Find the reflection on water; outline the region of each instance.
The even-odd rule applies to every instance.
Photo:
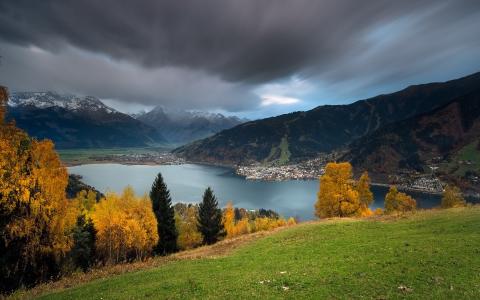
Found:
[[[174,202],[199,202],[206,187],[212,187],[222,207],[229,201],[233,201],[235,207],[242,207],[248,209],[257,209],[261,208],[272,209],[287,217],[292,216],[298,217],[302,220],[312,219],[318,184],[318,180],[273,182],[257,181],[248,181],[234,174],[233,170],[228,168],[192,164],[165,166],[128,165],[112,164],[93,164],[73,167],[69,168],[70,173],[81,175],[84,182],[104,192],[109,190],[119,192],[127,185],[131,185],[138,194],[148,193],[152,183],[157,173],[161,172],[167,184]],[[410,193],[417,201],[419,207],[428,208],[438,205],[440,201],[440,196],[417,193]],[[372,208],[383,207],[383,199],[389,188],[383,187],[371,187],[375,198]]]

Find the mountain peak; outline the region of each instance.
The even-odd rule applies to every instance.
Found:
[[[47,91],[45,92],[15,92],[11,94],[8,103],[9,106],[14,107],[31,106],[42,109],[54,107],[58,107],[75,111],[104,111],[108,113],[114,113],[118,111],[106,105],[97,98],[92,96],[81,96],[70,94],[63,94],[53,91]]]
[[[220,113],[216,113],[203,111],[174,109],[159,105],[147,113],[136,117],[141,121],[156,128],[171,142],[181,144],[212,135],[222,130],[230,128],[247,121],[234,116],[226,116]]]

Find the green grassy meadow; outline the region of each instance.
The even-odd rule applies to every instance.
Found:
[[[57,151],[62,161],[67,164],[73,165],[77,164],[98,163],[98,159],[108,155],[118,155],[141,154],[150,154],[157,153],[160,151],[165,151],[169,148],[153,147],[146,147],[144,148],[120,148],[80,149],[58,149]]]
[[[270,299],[280,298],[301,299],[394,299],[398,298],[417,299],[480,299],[480,206],[463,208],[444,210],[422,211],[410,216],[397,219],[337,220],[302,224],[254,241],[235,250],[227,256],[216,258],[207,258],[169,262],[163,266],[93,281],[80,286],[43,295],[42,299],[213,299],[257,298]]]

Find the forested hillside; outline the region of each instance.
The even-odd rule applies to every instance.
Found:
[[[398,92],[363,100],[347,105],[329,105],[321,106],[309,111],[292,113],[270,118],[245,123],[228,130],[223,131],[213,136],[176,149],[175,153],[194,161],[199,161],[232,164],[243,164],[251,162],[266,162],[277,161],[282,157],[284,162],[295,161],[314,157],[321,152],[329,152],[346,146],[358,138],[365,136],[389,124],[429,112],[443,106],[461,96],[475,91],[480,85],[480,72],[466,77],[442,83],[434,83],[412,86]]]

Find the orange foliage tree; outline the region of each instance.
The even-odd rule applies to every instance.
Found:
[[[226,238],[230,238],[237,235],[235,225],[235,214],[232,202],[228,202],[226,207],[223,213],[223,220],[222,220],[224,228],[226,232]]]
[[[317,195],[317,200],[315,204],[315,215],[320,218],[331,217],[342,217],[355,216],[360,214],[361,203],[359,193],[355,187],[355,183],[352,177],[352,168],[351,164],[347,162],[337,163],[327,163],[325,170],[325,174],[320,177],[320,189]]]
[[[76,219],[68,217],[65,189],[68,181],[67,171],[54,149],[53,143],[47,140],[39,141],[31,138],[12,123],[5,123],[6,90],[0,87],[0,219],[0,288],[4,290],[15,287],[20,284],[29,285],[39,280],[44,280],[58,272],[58,264],[60,260],[71,247],[71,236],[70,231],[74,225]]]
[[[235,211],[232,203],[230,201],[224,210],[223,215],[223,224],[227,234],[226,238],[230,238],[241,235],[259,231],[265,231],[272,230],[278,227],[297,224],[294,218],[290,218],[287,222],[284,218],[271,216],[271,217],[257,215],[257,213],[250,213],[250,218],[248,213],[239,220],[235,220]]]
[[[142,259],[151,253],[153,248],[158,243],[157,222],[153,212],[151,203],[146,196],[140,198],[136,197],[132,188],[127,186],[121,195],[113,193],[108,193],[105,198],[100,201],[95,205],[92,217],[97,234],[96,247],[97,253],[105,263],[113,263],[137,259]]]
[[[412,211],[416,209],[416,201],[410,196],[397,190],[396,186],[391,186],[388,193],[386,194],[384,206],[385,206],[385,213],[389,214],[397,212],[403,213],[408,211]]]
[[[369,205],[373,202],[373,194],[370,189],[370,186],[371,182],[367,172],[365,171],[361,176],[358,181],[356,185],[356,189],[357,189],[359,195],[360,205],[360,214],[363,216],[368,216],[373,214],[373,212],[369,209]]]

